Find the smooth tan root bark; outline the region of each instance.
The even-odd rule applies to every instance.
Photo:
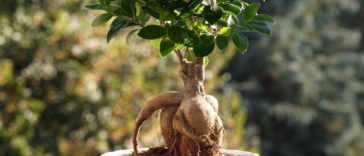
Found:
[[[179,92],[174,91],[170,91],[161,94],[153,98],[147,102],[146,107],[145,105],[141,111],[140,111],[136,120],[136,124],[133,139],[133,147],[135,152],[139,151],[138,150],[137,148],[138,144],[138,140],[137,140],[141,125],[146,120],[156,111],[160,109],[165,107],[172,106],[178,107],[179,106],[181,101],[180,97],[181,97]]]
[[[138,153],[138,140],[137,140],[140,128],[143,122],[149,118],[154,112],[160,109],[162,110],[160,119],[162,134],[168,152],[164,155],[177,156],[210,156],[221,155],[219,150],[222,142],[223,132],[223,125],[221,119],[218,114],[218,102],[213,96],[205,94],[203,85],[204,79],[204,75],[203,58],[198,58],[194,63],[187,63],[184,61],[181,53],[177,51],[177,55],[179,59],[181,67],[180,75],[185,86],[181,92],[169,91],[161,94],[149,100],[139,113],[136,121],[136,125],[133,140],[134,155],[153,155],[153,151],[149,151],[146,153]],[[162,150],[158,148],[151,148],[154,149],[159,149],[158,152]]]

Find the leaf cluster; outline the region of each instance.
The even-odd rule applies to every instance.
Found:
[[[248,3],[241,0],[181,0],[98,0],[98,2],[86,5],[87,8],[94,10],[104,10],[104,13],[96,17],[92,23],[93,26],[98,26],[112,19],[109,31],[106,38],[108,42],[126,27],[133,27],[134,29],[128,36],[136,32],[142,38],[150,40],[158,40],[161,56],[166,56],[176,49],[182,49],[186,48],[192,50],[191,58],[202,57],[208,56],[216,47],[221,50],[225,49],[231,41],[240,52],[245,53],[248,47],[248,40],[244,33],[249,32],[257,32],[270,35],[273,20],[269,15],[257,13],[260,7],[260,3]]]

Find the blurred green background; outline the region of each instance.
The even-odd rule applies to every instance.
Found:
[[[0,156],[98,155],[104,152],[131,147],[131,137],[137,113],[147,100],[161,92],[169,90],[178,90],[181,86],[181,82],[177,80],[178,67],[174,55],[162,60],[157,51],[147,42],[134,35],[130,44],[125,43],[126,33],[122,33],[108,45],[105,38],[107,26],[92,28],[90,24],[93,18],[101,12],[87,10],[82,6],[93,1],[71,0],[1,0],[0,5]],[[266,156],[361,156],[364,152],[364,0],[269,0],[262,4],[263,12],[274,15],[275,23],[272,36],[263,36],[253,33],[248,34],[251,45],[247,54],[243,55],[236,53],[232,47],[224,52],[216,51],[210,58],[210,62],[207,68],[207,91],[218,98],[226,132],[224,147],[254,151]],[[157,114],[143,126],[141,138],[142,147],[157,146],[163,143],[160,133]]]

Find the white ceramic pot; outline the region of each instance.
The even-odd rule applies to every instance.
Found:
[[[259,156],[259,154],[249,152],[245,151],[237,150],[221,149],[222,154],[225,156]],[[128,149],[126,150],[119,150],[105,153],[100,156],[126,156],[132,153],[133,151],[132,149]],[[148,150],[148,148],[140,148],[139,151],[144,151]]]

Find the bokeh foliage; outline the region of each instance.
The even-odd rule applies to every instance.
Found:
[[[248,110],[248,119],[246,127],[246,136],[251,140],[259,140],[262,155],[283,156],[354,156],[363,155],[364,149],[364,58],[364,21],[364,0],[281,0],[279,1],[269,1],[264,7],[266,11],[275,15],[274,19],[276,23],[273,28],[273,32],[271,38],[261,38],[253,34],[248,36],[256,40],[250,50],[243,56],[237,55],[226,70],[232,74],[233,82],[238,84],[244,103]]]
[[[145,101],[163,91],[172,90],[178,90],[182,85],[177,78],[178,70],[174,56],[161,59],[158,50],[137,36],[132,37],[128,46],[125,42],[126,34],[122,33],[116,39],[107,44],[104,36],[107,31],[106,27],[94,28],[90,27],[93,17],[101,12],[88,11],[84,6],[91,1],[69,0],[56,1],[34,0],[3,0],[0,6],[0,140],[0,155],[9,155],[13,156],[22,155],[96,155],[113,150],[130,147],[132,131],[137,113]],[[222,104],[221,109],[225,120],[229,120],[226,130],[233,141],[225,143],[227,147],[240,148],[244,128],[240,127],[233,129],[245,121],[246,113],[239,110],[239,93],[224,85],[228,76],[215,77],[219,71],[233,55],[232,47],[223,53],[219,52],[209,57],[217,61],[208,66],[206,90],[210,93],[217,96]],[[156,146],[162,144],[157,118],[153,118],[150,123],[145,125],[141,139],[144,146]],[[232,113],[231,106],[236,108]]]

